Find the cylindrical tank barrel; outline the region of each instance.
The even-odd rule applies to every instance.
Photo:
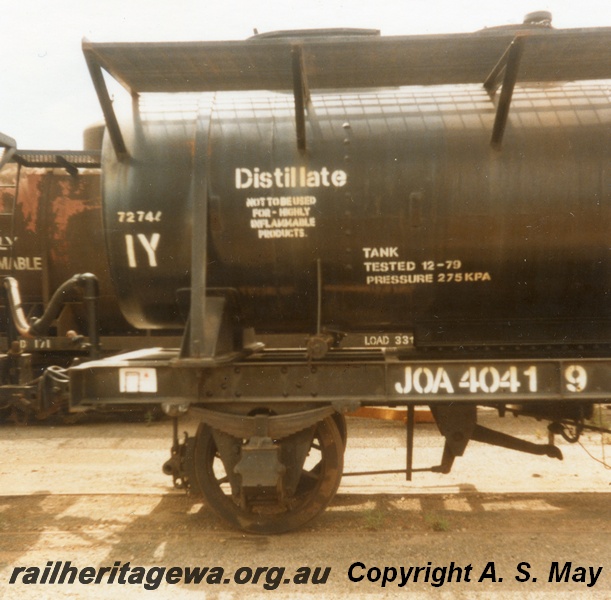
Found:
[[[191,269],[205,269],[208,287],[235,289],[244,323],[262,332],[314,332],[317,326],[344,332],[415,332],[416,344],[589,343],[608,342],[611,323],[611,203],[608,171],[611,122],[605,85],[585,83],[516,88],[501,150],[490,147],[496,105],[484,90],[473,86],[452,86],[314,95],[306,117],[306,151],[297,149],[293,96],[268,93],[206,96],[198,112],[145,110],[123,126],[131,157],[119,163],[108,143],[104,151],[104,212],[111,268],[124,313],[136,327],[175,327],[181,318],[176,296],[190,285]],[[208,222],[192,222],[195,190],[204,190]],[[207,256],[191,256],[192,235],[206,238]]]

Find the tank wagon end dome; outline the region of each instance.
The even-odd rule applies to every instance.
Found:
[[[105,128],[105,124],[103,121],[94,123],[85,128],[83,132],[83,149],[90,151],[101,151],[102,147],[103,139]]]

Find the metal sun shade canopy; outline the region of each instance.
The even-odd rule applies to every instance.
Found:
[[[80,169],[98,169],[101,165],[101,152],[94,150],[72,151],[60,151],[18,150],[14,139],[0,132],[0,149],[4,149],[0,157],[0,170],[7,162],[14,162],[25,167],[54,168],[64,168],[70,175],[77,175]]]
[[[293,90],[295,97],[297,137],[300,148],[305,148],[305,114],[311,89],[319,90],[421,85],[483,83],[492,96],[502,83],[492,144],[500,143],[515,82],[567,81],[611,78],[611,27],[559,30],[516,26],[463,34],[387,37],[364,35],[311,36],[256,38],[243,41],[147,43],[92,43],[84,39],[83,49],[117,155],[125,157],[127,153],[102,74],[103,68],[133,95],[150,92],[186,92],[264,90]]]
[[[49,151],[27,150],[17,150],[13,156],[12,161],[26,167],[62,168],[72,175],[78,174],[78,169],[98,169],[101,165],[101,152],[96,150],[72,151]]]

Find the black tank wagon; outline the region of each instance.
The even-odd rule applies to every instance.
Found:
[[[176,420],[170,459],[163,467],[178,486],[202,493],[209,504],[235,526],[254,532],[281,532],[300,526],[326,507],[340,484],[346,438],[344,413],[361,405],[408,406],[406,475],[411,479],[415,405],[429,406],[446,444],[437,472],[446,473],[471,439],[560,459],[553,434],[577,439],[596,404],[607,403],[611,389],[611,190],[608,172],[611,125],[611,28],[555,30],[545,21],[466,34],[384,38],[374,31],[346,30],[277,33],[234,42],[83,44],[83,50],[105,115],[107,130],[102,156],[104,220],[111,275],[123,313],[133,326],[148,329],[185,328],[181,347],[151,349],[88,362],[68,370],[71,408],[76,411],[98,406],[158,402],[175,419],[189,409],[202,419],[197,433],[179,441]],[[533,444],[478,425],[477,405],[550,420],[550,444]],[[110,99],[103,70],[127,88],[132,101],[123,112]]]

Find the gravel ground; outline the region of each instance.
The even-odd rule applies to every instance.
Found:
[[[132,597],[183,598],[197,593],[200,598],[282,597],[377,598],[410,594],[411,598],[564,597],[611,598],[611,507],[611,472],[588,456],[586,449],[600,459],[606,450],[611,463],[611,446],[603,446],[599,435],[585,436],[583,447],[559,442],[565,461],[525,455],[472,442],[449,475],[416,472],[411,483],[401,475],[345,477],[335,500],[325,513],[302,530],[279,536],[253,536],[231,529],[199,502],[172,488],[160,465],[169,457],[170,425],[167,421],[145,424],[104,417],[72,426],[0,426],[0,448],[5,459],[0,466],[0,598],[116,598],[119,593]],[[405,433],[401,424],[350,418],[345,472],[403,467],[405,460]],[[442,443],[434,425],[419,425],[416,432],[415,466],[431,466],[440,460]],[[110,567],[99,583],[40,583],[47,566],[47,581],[56,567],[59,573],[68,561],[75,567]],[[546,442],[545,425],[534,421],[496,418],[484,412],[481,422],[537,442]],[[172,568],[210,568],[200,585],[162,581],[154,591],[156,578]],[[422,567],[417,582],[404,580],[410,567]],[[561,572],[561,582],[549,581],[550,573]],[[196,423],[186,421],[182,426],[193,433]],[[117,581],[107,584],[113,565]],[[294,576],[309,577],[306,585],[294,580]],[[252,583],[258,566],[261,572],[257,583]],[[327,582],[313,585],[313,577]],[[118,582],[122,567],[125,583]]]

